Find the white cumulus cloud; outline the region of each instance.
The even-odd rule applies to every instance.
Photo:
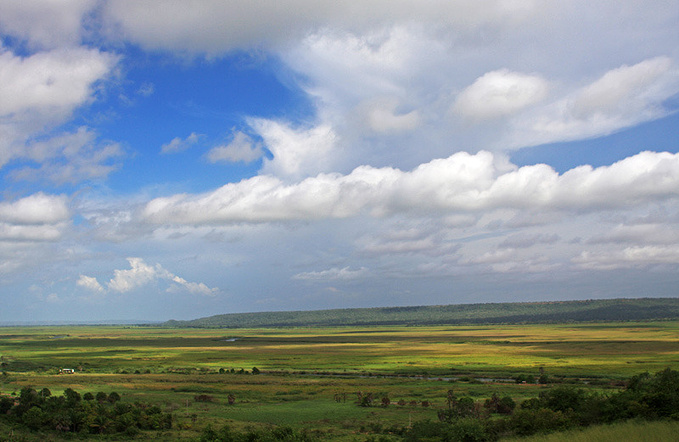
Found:
[[[263,153],[262,147],[260,143],[256,143],[247,135],[240,131],[235,133],[232,140],[229,144],[217,146],[211,149],[207,154],[207,158],[211,163],[224,162],[240,162],[249,163],[262,157]]]
[[[28,41],[32,46],[51,48],[61,46],[72,46],[79,43],[83,33],[83,23],[84,15],[93,9],[97,4],[97,0],[3,0],[0,4],[0,31]]]
[[[0,115],[15,117],[21,115],[26,118],[25,112],[38,112],[54,118],[61,118],[70,114],[74,108],[83,104],[92,99],[93,83],[108,75],[119,57],[95,49],[77,48],[67,48],[41,52],[25,57],[19,56],[7,50],[0,49]]]
[[[611,270],[625,268],[644,268],[652,265],[665,264],[679,264],[679,245],[674,244],[670,245],[655,245],[633,246],[618,249],[599,251],[583,251],[579,256],[575,257],[572,261],[581,268],[599,270]]]
[[[362,268],[356,270],[352,270],[348,267],[340,268],[335,267],[320,271],[299,273],[293,276],[293,279],[306,280],[352,280],[364,277],[369,273],[368,269],[362,267]]]
[[[127,292],[137,287],[145,285],[157,278],[157,269],[147,264],[140,258],[127,258],[131,269],[118,269],[114,270],[114,276],[107,284],[108,288],[114,291],[121,292]]]
[[[520,116],[511,123],[512,133],[507,141],[508,145],[513,148],[529,145],[553,142],[574,140],[606,135],[618,130],[663,117],[672,112],[671,108],[666,107],[665,102],[679,92],[679,70],[669,57],[662,56],[645,60],[631,66],[625,65],[609,70],[596,80],[587,85],[573,91],[558,100]]]
[[[79,286],[91,291],[96,292],[104,292],[104,288],[101,285],[96,278],[84,275],[80,275],[79,280],[75,283]]]
[[[32,140],[37,136],[43,140],[49,137],[45,132],[67,121],[77,108],[91,102],[95,95],[95,83],[107,78],[118,61],[118,57],[96,49],[78,48],[60,48],[25,56],[20,56],[0,47],[0,168],[13,159],[29,159],[40,162],[39,156],[45,142],[35,145]]]
[[[328,165],[332,164],[333,149],[337,138],[335,131],[329,125],[320,125],[309,128],[293,128],[286,124],[274,121],[261,119],[252,121],[253,127],[262,138],[266,147],[273,155],[273,159],[264,159],[263,173],[270,173],[277,176],[295,179],[328,170]]]
[[[193,294],[197,294],[209,296],[213,296],[220,290],[217,288],[211,288],[201,282],[191,282],[166,270],[159,264],[153,266],[146,263],[142,258],[135,257],[126,258],[131,268],[127,269],[115,269],[113,278],[108,281],[106,285],[107,290],[120,293],[125,293],[147,285],[156,281],[165,281],[170,284],[168,288],[169,291],[185,290]],[[105,291],[104,287],[95,278],[84,275],[80,275],[80,277],[76,284],[86,289],[97,292]]]
[[[60,184],[72,184],[94,179],[105,178],[120,167],[119,161],[125,156],[125,152],[119,143],[99,140],[97,133],[86,127],[80,127],[75,132],[56,134],[45,140],[32,142],[25,147],[21,155],[16,156],[21,159],[30,160],[41,165],[39,167],[27,166],[16,168],[9,173],[9,177],[16,181],[22,180],[29,181],[45,181]]]
[[[641,111],[651,112],[656,111],[652,106],[660,106],[663,100],[667,97],[667,87],[679,87],[679,73],[673,69],[671,60],[664,56],[646,60],[631,66],[625,65],[607,72],[600,78],[580,91],[572,103],[572,113],[575,118],[584,119],[607,115],[625,117]]]
[[[183,139],[177,136],[168,143],[161,146],[161,154],[168,154],[181,152],[188,149],[197,143],[202,136],[193,132],[190,135]]]
[[[548,91],[548,82],[544,79],[537,75],[529,75],[510,71],[506,69],[489,72],[478,79],[471,85],[461,92],[454,104],[454,111],[464,117],[482,120],[509,115],[544,99]]]
[[[71,213],[67,203],[67,198],[63,195],[50,195],[41,192],[10,202],[4,201],[0,203],[0,221],[16,224],[56,224],[68,220]]]
[[[147,204],[142,213],[145,220],[158,224],[202,224],[343,218],[368,213],[378,216],[400,213],[447,213],[474,212],[505,208],[514,209],[571,210],[582,211],[631,206],[653,200],[679,198],[679,154],[643,152],[608,166],[596,168],[581,166],[560,174],[546,164],[507,169],[499,167],[492,153],[482,152],[474,155],[459,152],[446,159],[434,160],[408,172],[390,168],[359,167],[347,175],[335,174],[321,174],[289,185],[274,176],[259,176],[223,186],[215,191],[200,195],[179,195],[154,199]]]
[[[359,110],[361,117],[364,117],[367,124],[372,131],[380,133],[395,133],[413,130],[417,128],[421,122],[421,116],[417,110],[412,110],[408,112],[399,112],[398,107],[399,104],[397,99],[392,97],[372,100],[366,103],[362,104]]]
[[[7,201],[0,202],[0,241],[25,241],[32,242],[55,241],[60,240],[68,227],[71,214],[67,199],[64,195],[48,195],[41,192],[11,202]]]

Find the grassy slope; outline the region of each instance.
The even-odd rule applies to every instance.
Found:
[[[595,426],[584,429],[531,437],[506,439],[504,442],[616,442],[622,441],[631,442],[665,442],[679,439],[679,422],[675,421],[659,421],[655,422],[633,421],[629,421],[610,425],[605,425]]]
[[[244,328],[294,326],[334,326],[472,324],[581,322],[586,321],[625,321],[679,319],[679,298],[642,298],[636,299],[592,300],[582,301],[516,303],[498,303],[432,306],[321,310],[316,311],[276,312],[230,314],[217,315],[189,321],[169,321],[161,325],[168,327],[197,327]]]

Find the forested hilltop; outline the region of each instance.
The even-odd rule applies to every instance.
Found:
[[[378,325],[436,325],[461,324],[536,323],[607,321],[666,320],[679,319],[679,298],[642,298],[638,299],[622,299],[546,302],[502,303],[468,304],[459,305],[374,308],[340,309],[308,311],[244,313],[217,315],[193,320],[183,321],[170,320],[160,325],[173,327],[222,328],[290,327],[292,326],[355,326]]]

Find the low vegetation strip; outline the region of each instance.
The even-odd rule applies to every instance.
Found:
[[[619,422],[635,419],[646,421],[679,420],[679,372],[668,368],[653,375],[643,373],[630,378],[622,390],[605,395],[594,393],[572,386],[561,385],[542,390],[538,396],[525,399],[518,404],[511,396],[495,393],[483,402],[468,396],[457,396],[455,390],[449,388],[442,404],[437,406],[427,400],[420,401],[419,405],[432,412],[436,419],[423,419],[411,424],[386,426],[377,421],[363,426],[361,430],[368,440],[407,441],[493,442],[508,437],[533,435]],[[123,434],[127,437],[135,437],[143,431],[172,430],[175,413],[165,413],[156,405],[121,402],[121,396],[113,392],[81,395],[73,389],[66,389],[62,396],[53,396],[47,387],[40,390],[24,386],[18,396],[0,396],[0,419],[21,429],[63,434]],[[323,439],[326,435],[308,428],[297,430],[287,424],[235,432],[227,423],[218,430],[208,423],[202,430],[200,441],[250,442],[255,441],[310,441]],[[405,400],[393,405],[389,396],[359,390],[354,406],[364,408],[406,407]],[[196,395],[193,400],[199,403],[216,402],[212,395]],[[336,408],[346,408],[346,395],[335,394]],[[237,406],[235,396],[229,396],[229,407]]]
[[[247,328],[313,326],[322,327],[345,326],[416,325],[504,324],[510,323],[564,323],[573,322],[666,320],[679,319],[679,298],[640,298],[638,299],[620,299],[550,302],[465,304],[461,305],[320,310],[316,311],[275,312],[224,314],[186,321],[172,320],[159,325],[164,327],[227,328]]]

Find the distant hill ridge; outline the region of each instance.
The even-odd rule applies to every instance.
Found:
[[[679,319],[679,298],[637,298],[635,299],[618,299],[596,300],[475,304],[424,306],[362,308],[304,311],[263,312],[223,314],[192,320],[183,321],[171,320],[158,325],[171,327],[216,328],[255,328],[260,327],[335,326],[398,325],[441,325],[464,324],[541,323],[607,321],[668,320]]]

